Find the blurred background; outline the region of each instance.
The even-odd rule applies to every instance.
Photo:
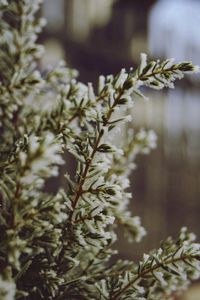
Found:
[[[43,13],[49,23],[41,37],[47,52],[42,63],[54,65],[59,60],[64,58],[68,65],[80,71],[80,79],[84,82],[97,82],[98,75],[116,73],[123,67],[129,68],[138,64],[140,52],[145,52],[152,58],[175,58],[175,61],[192,60],[194,64],[200,64],[200,0],[75,0],[44,0]],[[146,91],[147,95],[151,98],[150,102],[137,101],[134,110],[134,128],[153,128],[158,135],[158,147],[148,156],[141,156],[137,161],[138,167],[131,178],[133,193],[133,202],[132,206],[133,214],[142,216],[143,224],[149,233],[141,245],[126,245],[121,236],[120,242],[124,247],[120,250],[123,257],[138,258],[141,252],[146,251],[158,246],[160,241],[169,235],[175,236],[181,226],[186,225],[200,237],[200,205],[199,201],[200,189],[200,116],[200,75],[189,77],[177,84],[175,90],[159,92]],[[200,290],[195,285],[183,299],[194,300],[200,299]]]

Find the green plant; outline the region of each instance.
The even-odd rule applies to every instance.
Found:
[[[183,77],[185,73],[199,70],[189,62],[173,63],[170,59],[163,62],[155,61],[147,63],[145,54],[141,55],[141,63],[136,70],[122,71],[115,76],[99,76],[98,90],[95,94],[92,84],[85,85],[77,81],[77,71],[66,68],[63,63],[53,69],[40,72],[36,64],[44,49],[36,43],[37,36],[44,24],[44,20],[34,17],[42,1],[38,0],[0,0],[1,17],[0,30],[1,34],[0,65],[0,140],[1,144],[0,163],[0,299],[4,300],[21,299],[111,299],[130,299],[145,300],[168,299],[187,286],[190,280],[198,278],[200,273],[200,245],[195,242],[195,236],[183,228],[177,241],[169,238],[156,250],[144,255],[140,263],[119,260],[112,263],[110,259],[116,252],[112,247],[117,238],[115,231],[118,225],[123,226],[127,238],[132,242],[139,242],[145,233],[139,218],[131,215],[128,206],[131,194],[126,191],[129,184],[128,176],[133,166],[132,162],[138,154],[148,152],[155,147],[156,138],[153,132],[141,130],[137,133],[130,131],[120,146],[114,144],[115,135],[121,123],[129,121],[127,114],[127,107],[132,107],[134,95],[144,97],[139,90],[140,86],[160,89],[173,86],[174,81]],[[64,188],[59,187],[56,194],[45,192],[44,185],[47,179],[59,175],[59,166],[64,164],[66,171]],[[76,173],[73,179],[67,172],[68,166],[62,157],[65,152],[71,153],[76,163]]]

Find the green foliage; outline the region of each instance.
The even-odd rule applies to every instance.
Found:
[[[183,77],[184,73],[197,71],[198,68],[187,62],[177,64],[169,60],[163,62],[155,61],[147,63],[146,56],[142,53],[140,66],[135,70],[123,70],[115,76],[99,76],[98,92],[94,91],[92,84],[85,85],[77,81],[77,71],[66,68],[62,62],[57,67],[40,72],[37,63],[44,49],[36,43],[37,36],[45,22],[35,16],[42,1],[38,0],[0,0],[1,21],[0,26],[1,37],[0,42],[0,141],[1,145],[0,160],[0,294],[1,300],[50,299],[133,299],[142,300],[170,299],[176,291],[181,291],[190,280],[198,277],[200,273],[199,257],[200,249],[193,235],[182,229],[178,241],[167,239],[158,250],[146,255],[139,264],[121,260],[111,263],[111,258],[116,252],[112,247],[117,238],[116,229],[118,225],[123,226],[126,237],[132,242],[140,242],[146,231],[142,226],[139,217],[132,215],[128,207],[131,195],[127,190],[129,183],[128,177],[134,166],[134,160],[138,154],[147,153],[156,146],[156,137],[153,132],[142,129],[137,133],[129,129],[119,145],[115,142],[121,128],[125,126],[120,124],[131,121],[126,109],[132,107],[134,96],[146,97],[139,91],[140,86],[160,89],[173,86],[174,81]],[[66,171],[64,188],[59,187],[55,195],[44,191],[44,185],[47,179],[59,175],[59,165],[63,165]],[[68,166],[62,157],[65,152],[71,153],[76,163],[76,174],[72,179],[68,173]]]

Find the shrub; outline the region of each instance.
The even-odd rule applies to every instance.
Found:
[[[152,131],[129,132],[119,145],[115,143],[118,130],[123,122],[129,122],[130,118],[127,114],[127,108],[132,107],[135,95],[145,98],[139,90],[142,85],[155,89],[172,88],[176,79],[181,79],[185,73],[199,70],[189,62],[175,63],[171,60],[147,62],[146,55],[142,54],[138,69],[122,70],[115,76],[99,76],[98,91],[95,91],[91,83],[87,85],[77,81],[77,71],[68,68],[62,63],[55,68],[40,72],[37,63],[43,51],[43,47],[35,43],[45,21],[35,16],[42,0],[0,0],[1,21],[0,26],[1,35],[0,64],[0,140],[1,144],[0,159],[1,178],[0,183],[0,299],[4,300],[21,299],[111,299],[129,299],[142,300],[171,299],[175,293],[182,291],[192,279],[198,278],[200,273],[200,245],[195,242],[195,236],[183,227],[176,242],[171,237],[161,244],[159,249],[144,255],[139,263],[113,259],[115,252],[113,245],[117,238],[116,231],[118,225],[123,226],[125,234],[130,242],[139,242],[146,233],[140,222],[140,218],[132,215],[128,207],[131,194],[126,190],[129,186],[129,177],[135,157],[141,153],[146,153],[155,147],[156,138]],[[58,175],[62,164],[66,171],[64,188],[59,186],[56,193],[47,192],[44,188],[47,179]],[[68,161],[63,159],[65,153],[70,153],[77,164],[75,176],[68,175]]]

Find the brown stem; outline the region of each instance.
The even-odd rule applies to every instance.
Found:
[[[179,261],[180,261],[191,258],[196,258],[196,256],[194,255],[186,255],[175,259],[173,258],[168,260],[162,264],[162,263],[154,265],[154,266],[147,269],[143,271],[139,274],[131,281],[122,288],[119,292],[115,293],[111,296],[110,300],[115,300],[120,299],[119,297],[129,288],[136,282],[140,279],[142,278],[149,273],[151,273],[157,269],[159,269],[163,265],[167,265],[175,263]]]
[[[149,78],[153,76],[167,72],[172,72],[178,70],[179,70],[179,66],[175,67],[176,66],[172,66],[170,67],[165,69],[161,68],[158,68],[158,69],[154,71],[149,74],[142,75],[141,73],[141,76],[138,76],[138,80],[143,80],[147,78]]]
[[[75,193],[75,197],[73,201],[72,206],[73,209],[69,217],[70,222],[71,221],[80,197],[81,196],[83,192],[82,188],[84,184],[89,170],[94,157],[97,151],[99,144],[104,133],[103,130],[100,130],[99,134],[96,140],[93,150],[89,159],[87,160],[83,174],[79,183],[77,189]],[[118,96],[115,100],[113,104],[108,112],[106,119],[103,125],[106,126],[107,126],[111,116],[113,112],[115,107],[118,103],[118,102],[121,97],[123,93],[123,91],[120,91]]]
[[[92,153],[90,157],[87,161],[83,174],[80,181],[78,185],[77,191],[75,193],[75,197],[72,206],[73,210],[70,216],[70,220],[72,220],[73,214],[77,205],[79,199],[82,194],[83,191],[82,190],[83,185],[86,179],[87,174],[91,165],[93,159],[99,145],[101,138],[103,134],[103,131],[100,131],[100,132],[97,139],[93,149]]]

